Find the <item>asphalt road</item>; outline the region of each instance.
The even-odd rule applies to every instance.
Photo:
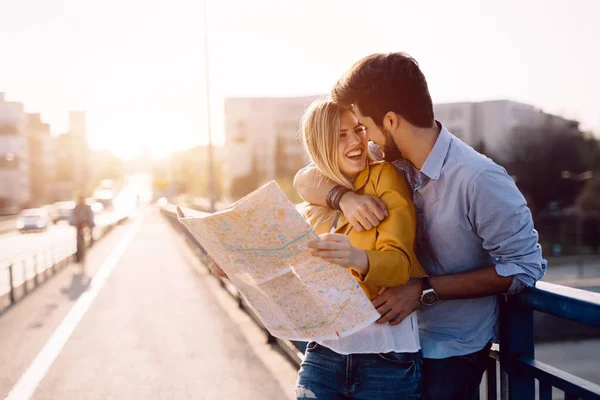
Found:
[[[18,287],[25,279],[29,280],[33,278],[37,272],[41,272],[50,267],[53,263],[66,257],[75,251],[75,241],[76,233],[74,228],[68,225],[67,221],[62,221],[57,224],[51,225],[47,230],[38,232],[20,233],[16,231],[0,235],[0,296],[10,292],[8,265],[13,265],[13,284]],[[95,217],[94,238],[100,238],[108,225],[115,223],[119,217],[114,212],[106,211]]]
[[[296,371],[282,355],[265,343],[264,335],[219,287],[217,281],[198,263],[181,238],[156,211],[147,211],[128,223],[118,227],[90,250],[84,276],[77,264],[66,268],[0,316],[0,399],[12,391],[13,398],[25,398],[46,399],[292,399]]]

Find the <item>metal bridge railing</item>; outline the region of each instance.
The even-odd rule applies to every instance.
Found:
[[[499,364],[503,373],[500,384],[502,399],[534,399],[547,400],[552,399],[552,388],[556,388],[564,392],[564,398],[568,400],[577,399],[600,399],[600,385],[585,380],[561,370],[555,366],[550,366],[535,359],[534,326],[534,311],[595,327],[600,327],[600,294],[539,281],[535,288],[527,289],[518,295],[501,297],[500,310],[500,331]],[[496,399],[496,379],[488,379],[488,399]],[[496,360],[489,363],[488,376],[495,377]]]

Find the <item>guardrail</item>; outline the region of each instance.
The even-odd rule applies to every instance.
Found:
[[[265,333],[267,343],[279,346],[289,359],[292,362],[299,367],[303,359],[304,343],[287,341],[272,336],[242,297],[234,286],[230,284],[227,280],[222,279],[216,275],[212,275],[217,279],[219,279],[221,287],[229,293],[238,302],[238,307],[246,312]],[[191,248],[206,267],[208,265],[206,252],[188,230],[184,228],[178,220],[176,213],[175,206],[171,205],[161,206],[161,212],[173,226],[177,230],[182,233],[190,245]],[[190,209],[184,209],[186,215],[194,216],[206,214],[206,213]]]
[[[533,399],[548,400],[553,398],[552,387],[563,391],[565,400],[580,399],[600,399],[600,385],[585,380],[539,361],[535,359],[534,326],[534,311],[595,327],[600,327],[600,294],[539,281],[535,288],[527,289],[518,295],[501,297],[500,308],[500,352],[493,352],[487,371],[487,386],[488,399],[497,399],[496,369],[498,361],[502,371],[500,382],[500,395],[502,399]],[[536,391],[536,380],[539,384]]]
[[[4,275],[0,282],[0,314],[6,310],[70,263],[76,251],[75,236],[72,240],[55,242],[43,249],[30,250],[22,252],[0,260],[0,274]],[[115,227],[127,219],[125,216],[121,216],[96,228],[94,234],[94,242],[99,240]]]
[[[600,386],[543,363],[535,359],[534,326],[534,311],[595,327],[600,327],[600,294],[539,281],[536,288],[527,289],[518,295],[500,296],[500,344],[493,345],[487,367],[485,380],[487,399],[492,400],[499,398],[506,400],[552,399],[552,387],[563,391],[565,400],[582,399],[600,400]],[[264,330],[267,336],[267,342],[279,344],[293,362],[299,366],[302,360],[303,344],[286,341],[272,337],[232,285],[220,278],[221,286],[237,299],[238,303]],[[161,208],[161,212],[172,224],[178,230],[183,233],[201,259],[206,263],[206,254],[203,248],[178,221],[174,206],[168,205]],[[186,210],[187,215],[201,215],[207,213],[191,210]],[[535,381],[539,381],[537,391]]]

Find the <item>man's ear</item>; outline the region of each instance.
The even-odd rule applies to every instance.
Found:
[[[383,122],[383,127],[390,132],[394,132],[399,126],[401,121],[400,120],[399,116],[395,113],[390,111],[385,114]]]

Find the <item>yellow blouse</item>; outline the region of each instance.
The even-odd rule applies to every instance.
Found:
[[[354,269],[348,268],[370,299],[376,298],[381,287],[395,287],[406,283],[409,278],[417,278],[426,274],[416,257],[414,249],[416,230],[416,217],[411,190],[406,180],[394,166],[385,162],[376,162],[368,165],[359,175],[354,183],[354,191],[359,194],[378,196],[385,204],[389,215],[376,228],[363,232],[356,231],[343,215],[340,216],[335,233],[346,234],[351,244],[356,247],[366,251],[369,262],[369,272],[364,276]],[[320,234],[330,232],[332,220],[328,220],[314,227],[315,231]]]

